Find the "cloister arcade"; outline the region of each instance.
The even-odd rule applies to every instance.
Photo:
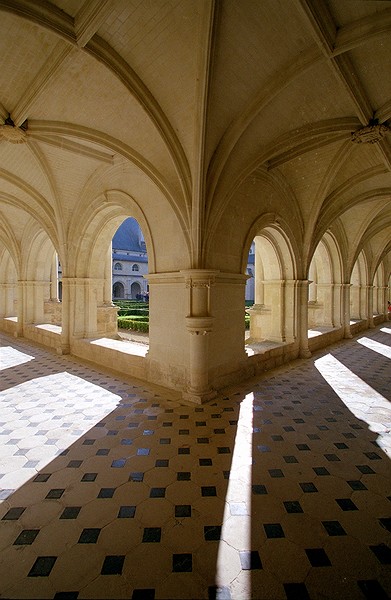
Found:
[[[0,2],[3,66],[0,81],[0,330],[44,344],[59,354],[70,354],[175,391],[186,402],[202,403],[230,384],[299,357],[308,358],[314,350],[387,320],[391,269],[391,117],[389,4],[340,2],[282,1],[136,3],[116,1]],[[111,239],[120,224],[129,216],[138,220],[147,248],[150,313],[149,348],[144,352],[132,352],[129,345],[121,345],[113,296]],[[254,305],[250,310],[250,333],[246,339],[244,319],[248,252],[255,241]],[[59,262],[62,270],[61,294],[57,279]]]

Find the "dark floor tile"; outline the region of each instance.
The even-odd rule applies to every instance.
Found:
[[[229,588],[225,586],[217,586],[213,585],[208,587],[208,600],[232,600],[231,594]]]
[[[128,446],[133,444],[133,440],[129,438],[122,438],[120,444],[121,442],[121,446],[122,445]]]
[[[172,559],[172,572],[192,572],[192,553],[183,553],[181,554],[173,554]]]
[[[80,513],[81,507],[75,507],[77,506],[73,507],[65,507],[62,513],[59,518],[62,519],[76,519]]]
[[[313,567],[318,567],[331,566],[331,563],[326,553],[323,548],[314,548],[310,549],[304,549],[310,562]]]
[[[326,530],[329,536],[342,536],[346,535],[346,533],[339,521],[322,521],[322,524]]]
[[[381,456],[374,452],[366,452],[368,453],[364,453],[366,457],[370,460],[381,460],[382,458]]]
[[[267,490],[266,486],[265,486],[261,484],[256,484],[252,485],[252,493],[255,495],[265,495],[268,493]]]
[[[364,596],[366,600],[389,600],[389,595],[385,591],[377,580],[358,580],[357,583]]]
[[[363,474],[376,474],[376,473],[372,468],[367,465],[356,465],[356,468]]]
[[[386,529],[391,533],[391,518],[387,517],[388,518],[380,518],[379,521],[382,527],[383,527]]]
[[[161,528],[159,527],[146,527],[145,529],[144,527],[142,542],[145,543],[157,543],[161,541]]]
[[[368,546],[375,555],[379,562],[386,565],[391,564],[391,548],[384,543],[380,543],[382,544]]]
[[[306,587],[304,583],[284,583],[284,588],[287,600],[311,600],[309,595]]]
[[[117,459],[113,460],[111,464],[111,468],[121,468],[125,467],[126,463],[127,462],[125,458],[120,458],[122,459]]]
[[[264,453],[271,452],[271,448],[269,446],[265,445],[258,445],[257,448],[260,451],[258,452]]]
[[[332,453],[330,454],[324,454],[324,458],[325,457],[327,461],[332,462],[339,462],[340,460],[340,459],[336,454],[332,454]]]
[[[8,510],[6,514],[2,517],[2,520],[18,520],[23,513],[26,509],[26,507],[13,507]]]
[[[57,559],[57,556],[39,556],[31,568],[28,574],[28,577],[45,577],[49,575]]]
[[[93,482],[95,481],[98,474],[96,473],[85,473],[82,478],[81,481],[82,482]]]
[[[212,525],[210,526],[204,526],[204,539],[207,541],[217,541],[221,539],[221,531],[222,527],[219,525]]]
[[[141,448],[137,449],[137,456],[148,456],[150,453],[150,448]]]
[[[79,538],[78,543],[81,544],[93,544],[97,543],[98,539],[101,529],[99,528],[84,528]]]
[[[282,526],[278,523],[268,523],[270,524],[265,524],[263,525],[267,538],[273,539],[274,538],[284,538],[285,536]]]
[[[78,468],[82,465],[83,461],[81,460],[72,460],[68,463],[67,468]]]
[[[286,455],[288,456],[283,456],[284,461],[289,464],[297,463],[299,462],[295,456],[293,455]]]
[[[208,496],[215,496],[217,495],[215,486],[202,486],[201,489],[201,493],[203,497]]]
[[[273,478],[284,478],[285,476],[282,470],[280,469],[271,469],[268,471],[270,476]]]
[[[316,474],[316,475],[321,476],[326,476],[330,475],[330,472],[324,467],[314,467],[313,470]]]
[[[37,536],[40,530],[38,529],[33,529],[29,530],[23,530],[18,536],[14,542],[13,545],[30,545],[33,543]]]
[[[143,472],[133,472],[129,474],[129,481],[136,482],[143,482],[144,474]]]
[[[150,489],[150,498],[164,498],[165,496],[166,488],[162,487],[155,487]]]
[[[136,510],[136,506],[121,506],[118,513],[118,518],[134,518]]]
[[[106,499],[108,498],[112,498],[114,494],[116,488],[101,488],[97,497],[98,498]]]
[[[336,501],[340,507],[343,511],[349,511],[358,510],[357,506],[354,503],[351,499],[347,498],[343,498],[341,499],[336,499]]]
[[[45,498],[48,499],[57,499],[61,498],[61,497],[65,491],[65,489],[51,489],[48,493]]]
[[[301,506],[299,501],[284,501],[283,503],[287,513],[302,513],[304,512]]]
[[[39,473],[33,480],[33,482],[46,482],[50,478],[51,474],[49,473]]]
[[[353,480],[351,481],[347,481],[347,484],[353,489],[351,490],[358,491],[367,490],[368,488],[359,480]]]
[[[242,570],[251,570],[262,569],[262,563],[258,551],[240,551],[239,553],[241,565]]]
[[[306,482],[302,483],[299,483],[299,484],[302,489],[304,493],[313,493],[318,492],[318,491],[315,485],[311,482]]]
[[[192,509],[191,505],[176,505],[175,508],[175,517],[179,518],[186,517],[191,517]]]
[[[123,564],[124,564],[125,556],[123,555],[109,555],[105,557],[102,567],[101,572],[102,575],[109,575],[122,574]]]
[[[155,589],[151,588],[137,588],[139,589],[134,589],[132,595],[131,600],[155,600]]]

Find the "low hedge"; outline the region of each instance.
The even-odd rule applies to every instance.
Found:
[[[127,329],[149,333],[149,320],[144,317],[140,316],[129,317],[130,316],[118,317],[118,329]]]
[[[145,308],[120,308],[118,311],[118,315],[119,317],[128,316],[139,316],[148,317],[149,313],[149,310],[144,307]]]

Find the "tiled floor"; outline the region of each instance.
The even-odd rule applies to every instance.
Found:
[[[0,360],[0,590],[0,598],[90,598],[262,600],[315,600],[386,599],[391,592],[391,410],[390,365],[391,323],[383,326],[228,391],[210,405],[190,407],[171,402],[151,388],[131,384],[22,341],[1,335]]]

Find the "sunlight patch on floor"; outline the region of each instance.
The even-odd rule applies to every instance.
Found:
[[[101,420],[118,406],[121,397],[99,386],[67,372],[59,373],[35,378],[18,385],[13,386],[0,393],[0,411],[3,428],[0,450],[0,472],[4,474],[1,480],[2,493],[0,501],[5,499],[23,485],[62,452],[76,442]]]
[[[147,345],[123,340],[114,340],[110,338],[100,338],[90,342],[91,344],[114,350],[128,354],[140,356],[145,357],[147,354],[149,349]]]
[[[391,359],[391,347],[366,337],[359,338],[357,342],[366,347],[386,357]]]
[[[351,412],[359,419],[367,423],[370,430],[379,434],[378,443],[382,448],[381,436],[388,433],[391,427],[391,407],[390,402],[374,389],[333,356],[328,354],[314,361],[315,366],[323,377]]]
[[[251,506],[252,472],[253,428],[253,403],[254,397],[252,393],[247,395],[241,403],[234,445],[230,474],[225,501],[225,507],[222,526],[221,539],[218,551],[216,569],[216,585],[220,587],[229,586],[231,582],[227,580],[227,573],[232,571],[232,559],[237,560],[237,552],[251,552]],[[247,597],[251,597],[251,570],[243,570],[241,574],[241,587],[246,590]],[[237,561],[237,574],[241,572],[241,563]]]
[[[35,357],[24,353],[17,350],[11,346],[2,346],[0,349],[0,371],[23,364],[35,359]]]

